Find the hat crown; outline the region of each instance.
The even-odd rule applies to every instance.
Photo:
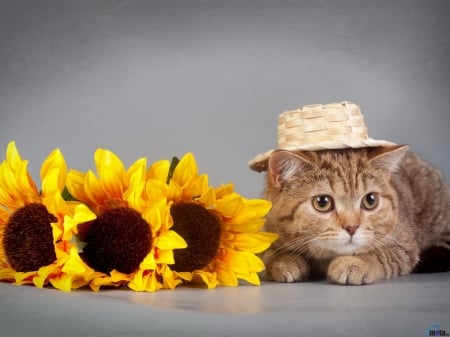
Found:
[[[315,146],[320,143],[329,142],[339,143],[340,142],[359,142],[368,139],[367,127],[365,125],[364,118],[358,105],[347,101],[339,103],[307,105],[302,108],[283,112],[278,118],[278,148],[283,149],[290,149],[302,147]]]
[[[343,101],[338,103],[307,105],[300,109],[285,111],[278,116],[278,149],[293,151],[313,151],[368,147],[391,146],[396,144],[383,140],[376,140],[368,137],[368,131],[364,121],[363,115],[358,105],[348,101]],[[268,167],[268,159],[275,150],[273,149],[259,154],[249,161],[250,168],[256,171],[265,171]]]

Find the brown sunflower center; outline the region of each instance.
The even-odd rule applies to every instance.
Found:
[[[56,260],[56,256],[53,243],[53,238],[52,229],[50,223],[58,221],[56,217],[49,213],[44,205],[36,203],[31,203],[19,209],[12,214],[9,219],[4,232],[3,245],[7,259],[12,268],[19,272],[25,272],[36,271],[41,267],[51,264]]]
[[[94,269],[105,273],[109,273],[115,269],[120,272],[125,273],[130,273],[136,270],[141,262],[151,250],[152,238],[151,228],[148,224],[136,210],[126,207],[119,207],[105,211],[99,216],[92,223],[89,227],[83,240],[87,244],[83,250],[85,261]]]
[[[190,272],[204,268],[216,255],[219,247],[221,230],[219,218],[200,205],[188,203],[182,203],[171,207],[171,213],[174,223],[172,229],[184,238],[188,246],[187,248],[174,250],[174,254],[175,264],[170,267],[174,270],[181,272],[185,271]]]

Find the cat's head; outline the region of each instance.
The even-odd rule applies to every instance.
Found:
[[[391,147],[354,149],[308,152],[275,151],[269,159],[265,197],[274,203],[272,209],[268,216],[268,229],[279,233],[283,245],[290,250],[299,254],[322,257],[363,252],[383,245],[392,239],[389,235],[397,221],[398,213],[398,204],[397,195],[390,182],[392,173],[397,170],[403,156],[408,151],[408,146],[395,146]]]

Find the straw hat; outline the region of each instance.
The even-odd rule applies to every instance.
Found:
[[[344,101],[339,103],[308,105],[303,108],[284,112],[278,116],[278,149],[282,149],[292,151],[316,151],[320,150],[387,146],[391,146],[396,144],[383,140],[375,140],[368,137],[367,128],[364,122],[364,118],[358,105],[348,101]],[[251,169],[259,172],[267,170],[267,163],[270,156],[275,150],[274,149],[258,155],[248,162]]]

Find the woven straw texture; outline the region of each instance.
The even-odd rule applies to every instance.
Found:
[[[339,103],[308,105],[300,109],[286,111],[278,116],[278,149],[294,151],[316,151],[320,150],[386,146],[396,145],[395,144],[384,140],[375,140],[368,137],[368,133],[364,118],[358,105],[348,101],[344,101]],[[267,169],[267,161],[274,149],[258,155],[249,162],[250,168],[256,171],[263,171]]]
[[[300,147],[306,144],[318,144],[324,142],[335,142],[338,144],[343,141],[353,140],[360,141],[364,140],[368,138],[367,129],[364,124],[364,118],[356,105],[348,102],[344,102],[341,104],[337,103],[325,105],[311,105],[303,108],[282,113],[278,118],[278,148]]]

